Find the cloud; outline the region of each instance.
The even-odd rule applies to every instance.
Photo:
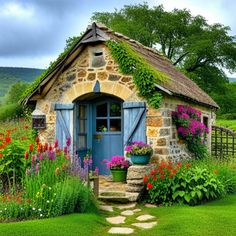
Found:
[[[8,1],[0,0],[1,9],[0,12],[0,57],[21,56],[49,55],[58,51],[58,45],[64,44],[68,32],[73,26],[72,24],[75,13],[78,8],[81,1],[71,0],[64,1],[62,0],[22,0]]]

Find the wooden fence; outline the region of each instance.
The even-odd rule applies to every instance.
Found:
[[[224,127],[216,126],[212,126],[212,133],[211,146],[211,150],[212,156],[216,157],[217,158],[225,158],[236,157],[236,132],[233,131]]]

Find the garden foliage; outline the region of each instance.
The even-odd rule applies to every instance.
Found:
[[[82,212],[90,210],[94,211],[96,208],[92,193],[86,186],[85,181],[88,177],[89,166],[92,164],[90,157],[85,158],[83,169],[81,166],[80,159],[75,155],[69,153],[70,139],[67,140],[66,145],[63,150],[59,149],[57,139],[54,144],[41,143],[38,137],[34,138],[34,132],[25,124],[21,129],[7,130],[1,137],[1,152],[0,161],[2,170],[1,175],[2,182],[0,196],[0,221],[6,221],[28,219],[52,217],[75,212]],[[19,132],[14,136],[14,132]]]
[[[151,170],[149,174],[144,177],[144,181],[147,185],[147,189],[148,193],[147,201],[151,203],[161,204],[165,204],[169,205],[175,202],[181,203],[185,203],[191,205],[196,205],[201,203],[207,201],[219,198],[225,194],[225,187],[220,180],[218,176],[219,171],[216,169],[212,171],[212,169],[206,166],[197,167],[197,165],[193,165],[193,166],[189,163],[183,163],[179,162],[176,164],[170,161],[166,162],[162,161],[161,163]]]
[[[187,145],[188,149],[188,150],[194,154],[196,158],[200,159],[206,157],[207,153],[206,138],[207,133],[209,133],[209,131],[207,127],[201,122],[201,112],[195,109],[190,106],[178,105],[177,108],[177,112],[172,112],[172,114],[173,120],[176,125],[179,139],[183,140]]]

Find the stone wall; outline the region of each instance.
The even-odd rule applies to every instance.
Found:
[[[125,101],[141,101],[142,99],[137,96],[137,89],[132,81],[132,77],[123,75],[119,71],[119,66],[112,58],[107,47],[103,44],[98,44],[100,45],[86,47],[80,54],[76,60],[63,72],[58,76],[49,91],[44,98],[37,101],[37,108],[44,112],[46,115],[46,121],[47,129],[38,131],[42,141],[43,142],[53,142],[55,138],[55,134],[56,114],[54,110],[54,105],[56,102],[63,103],[71,103],[82,96],[93,92],[96,81],[99,81],[100,85],[100,92],[118,97]],[[165,96],[161,106],[158,110],[148,107],[146,125],[147,139],[148,143],[152,145],[154,150],[153,161],[170,158],[174,160],[178,160],[190,156],[186,148],[178,139],[175,125],[172,124],[171,111],[175,111],[178,104],[188,105],[182,100],[173,97]],[[104,56],[101,67],[92,67],[93,51],[103,51]],[[209,130],[211,128],[213,113],[204,107],[198,106],[191,104],[194,107],[202,111],[205,116],[209,117]],[[210,146],[210,134],[207,141]]]
[[[82,96],[93,92],[96,81],[99,81],[100,85],[100,92],[118,97],[125,101],[138,101],[142,100],[137,95],[137,91],[131,76],[125,76],[120,73],[118,65],[112,58],[107,47],[103,43],[95,46],[89,46],[84,49],[79,56],[72,64],[70,67],[57,77],[55,82],[47,94],[43,99],[37,100],[37,104],[36,108],[42,110],[46,115],[46,121],[47,129],[38,131],[43,142],[53,142],[55,138],[55,132],[56,114],[54,110],[54,105],[56,102],[61,103],[72,103],[78,98]],[[93,57],[92,53],[97,50],[103,51],[104,57],[104,62],[102,67],[92,67],[92,61]]]
[[[211,110],[205,107],[199,106],[195,104],[187,103],[182,100],[175,98],[176,97],[165,96],[162,102],[160,109],[155,109],[149,108],[147,114],[147,137],[148,143],[152,145],[154,152],[152,159],[153,162],[158,162],[159,160],[163,160],[170,159],[174,161],[177,161],[188,158],[192,158],[186,147],[178,138],[177,132],[175,124],[173,124],[171,116],[171,112],[176,110],[178,105],[190,105],[195,108],[202,112],[202,120],[203,116],[208,117],[208,127],[210,131],[212,124],[214,121],[215,117]],[[207,139],[209,150],[211,145],[211,136],[208,134]]]

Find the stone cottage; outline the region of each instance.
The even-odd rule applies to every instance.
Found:
[[[65,143],[66,138],[70,137],[74,148],[82,156],[91,148],[93,159],[93,165],[98,166],[103,174],[107,173],[102,163],[103,159],[109,159],[114,155],[124,155],[124,146],[131,141],[143,141],[152,145],[154,150],[153,161],[166,158],[179,159],[189,155],[184,145],[178,142],[176,128],[171,119],[171,111],[175,111],[178,104],[190,105],[202,112],[202,121],[210,129],[215,116],[214,113],[218,106],[213,100],[192,81],[174,67],[169,60],[153,49],[146,47],[138,42],[113,31],[102,25],[93,23],[86,31],[75,46],[52,68],[33,91],[25,98],[24,103],[36,102],[36,111],[46,115],[46,128],[39,130],[39,135],[43,141],[53,142],[57,138],[61,148]],[[119,66],[112,56],[106,43],[107,40],[124,41],[147,62],[158,71],[165,73],[169,77],[168,81],[155,84],[157,92],[161,93],[163,98],[160,109],[152,109],[143,98],[139,97],[137,88],[133,82],[132,76],[123,74],[119,71]],[[209,148],[211,143],[210,133],[208,137]]]

